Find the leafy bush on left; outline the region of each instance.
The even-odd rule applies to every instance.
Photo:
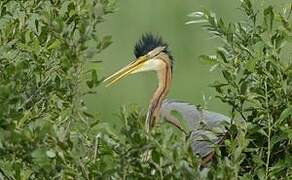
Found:
[[[81,98],[83,94],[80,89],[80,82],[87,80],[90,88],[95,88],[99,83],[96,70],[90,70],[91,76],[84,74],[84,66],[93,56],[92,52],[100,52],[111,43],[110,36],[98,37],[96,32],[98,24],[104,20],[104,16],[114,11],[113,1],[109,0],[96,1],[86,0],[73,0],[55,1],[45,0],[41,1],[29,0],[25,1],[11,0],[2,0],[0,4],[0,136],[0,179],[29,179],[72,178],[88,178],[94,176],[95,172],[88,164],[94,151],[91,141],[92,134],[88,130],[95,121],[94,115],[87,113]]]

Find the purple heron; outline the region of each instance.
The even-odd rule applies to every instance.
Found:
[[[226,133],[225,125],[229,123],[230,118],[224,115],[218,113],[205,110],[201,110],[194,105],[186,102],[165,99],[169,91],[173,75],[173,57],[170,52],[167,44],[160,37],[149,34],[144,34],[135,46],[134,53],[136,59],[126,66],[104,80],[108,86],[128,75],[146,71],[156,71],[158,79],[158,86],[151,99],[150,102],[146,118],[146,131],[149,132],[161,118],[175,126],[191,138],[191,145],[193,152],[197,154],[204,159],[209,159],[213,156],[214,146],[222,141]],[[174,111],[180,114],[182,118],[178,118],[172,113]],[[187,128],[183,127],[181,121],[187,125]]]

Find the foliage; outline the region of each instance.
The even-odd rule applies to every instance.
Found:
[[[119,118],[123,120],[124,125],[118,133],[100,133],[98,136],[99,139],[98,160],[100,176],[101,179],[149,179],[179,179],[182,177],[189,177],[193,179],[197,177],[204,177],[204,173],[199,171],[200,166],[199,165],[200,160],[196,158],[192,152],[190,147],[180,132],[175,133],[170,125],[162,124],[160,128],[155,128],[150,134],[146,133],[144,126],[145,117],[139,109],[135,107],[123,108],[119,116]],[[142,160],[146,151],[151,151],[151,157],[146,161]]]
[[[247,17],[246,21],[237,23],[226,23],[208,11],[191,13],[191,17],[200,18],[189,23],[205,22],[204,27],[215,37],[222,40],[223,46],[218,48],[215,56],[202,55],[201,58],[213,64],[210,70],[219,69],[223,76],[223,80],[217,81],[212,85],[218,93],[217,97],[231,106],[233,122],[224,144],[216,149],[216,158],[206,166],[202,166],[202,160],[191,153],[188,140],[168,124],[161,124],[149,134],[144,131],[144,113],[134,107],[123,108],[118,118],[123,122],[123,126],[116,129],[101,121],[93,114],[88,113],[82,99],[85,94],[94,93],[100,81],[94,69],[85,69],[85,65],[97,61],[92,61],[94,54],[103,51],[111,42],[110,36],[97,37],[97,25],[103,21],[104,16],[114,11],[113,2],[109,0],[67,0],[63,1],[53,0],[33,0],[21,1],[5,0],[0,2],[0,128],[0,179],[156,179],[207,179],[282,179],[292,177],[292,118],[292,78],[291,51],[291,17],[292,5],[285,7],[283,12],[278,13],[277,8],[270,6],[264,9],[256,9],[249,0],[241,0],[241,9]],[[88,89],[84,92],[80,87],[82,82],[86,82]],[[151,151],[151,155],[147,161],[143,161],[144,154]]]
[[[222,72],[224,81],[217,81],[212,85],[218,93],[217,97],[223,102],[231,105],[233,117],[240,117],[243,121],[237,120],[240,118],[234,118],[234,122],[230,130],[230,138],[224,142],[228,152],[225,157],[220,157],[218,161],[218,165],[213,167],[214,174],[213,178],[226,177],[232,178],[267,179],[292,178],[292,130],[292,105],[291,82],[292,78],[291,49],[292,26],[291,22],[292,4],[287,5],[282,12],[278,13],[275,7],[269,6],[262,11],[255,9],[253,4],[248,0],[243,0],[240,9],[245,13],[247,20],[243,22],[233,23],[225,23],[221,18],[217,19],[215,15],[207,11],[192,13],[190,16],[199,17],[201,21],[192,21],[189,23],[205,22],[204,28],[208,30],[212,36],[222,40],[223,46],[218,48],[215,56],[201,56],[201,58],[214,64],[212,69],[217,68]],[[221,170],[221,174],[217,173]]]
[[[103,50],[111,43],[110,36],[97,37],[97,25],[103,21],[105,15],[113,12],[113,1],[109,0],[67,0],[63,1],[55,0],[1,0],[0,5],[0,116],[0,179],[43,179],[60,178],[71,179],[76,178],[88,179],[96,174],[95,169],[91,167],[91,160],[94,155],[94,148],[92,144],[95,138],[90,129],[97,121],[95,117],[87,112],[81,98],[85,94],[80,89],[80,83],[86,80],[91,92],[100,82],[94,69],[89,71],[90,75],[84,71],[84,65],[88,63],[94,54]]]

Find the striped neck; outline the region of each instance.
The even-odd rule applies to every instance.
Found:
[[[162,61],[161,66],[161,68],[157,71],[157,75],[159,83],[158,82],[158,87],[153,95],[149,105],[148,111],[146,119],[146,132],[149,132],[155,125],[158,119],[159,119],[161,106],[163,101],[167,95],[169,91],[171,83],[172,77],[172,71],[170,61],[165,56],[161,56],[159,60]]]

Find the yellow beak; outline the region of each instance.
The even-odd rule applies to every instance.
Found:
[[[134,71],[138,69],[143,66],[144,62],[147,60],[145,56],[143,56],[139,58],[126,66],[110,76],[103,81],[105,83],[107,83],[106,86],[107,87],[111,85],[124,77],[125,77],[130,74]]]

